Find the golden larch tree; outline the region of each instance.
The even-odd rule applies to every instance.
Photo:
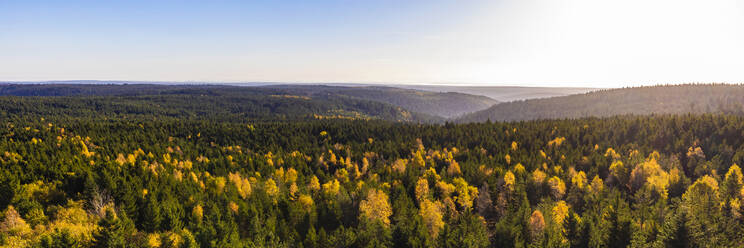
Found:
[[[424,200],[429,198],[429,191],[430,193],[428,180],[424,178],[420,178],[417,182],[415,188],[415,194],[417,201],[421,204]]]
[[[530,234],[533,242],[535,242],[541,239],[542,238],[545,227],[545,222],[544,217],[541,211],[539,210],[534,210],[530,217],[529,228]]]
[[[564,196],[566,189],[566,187],[564,183],[561,179],[556,176],[554,176],[548,180],[548,184],[551,190],[551,195],[552,195],[554,199],[560,199]]]
[[[387,227],[390,223],[389,218],[392,214],[392,208],[390,205],[387,194],[380,190],[376,189],[372,189],[368,191],[366,199],[361,201],[360,206],[360,213],[362,217],[368,220],[375,221],[379,221]]]
[[[439,201],[434,202],[427,199],[421,202],[419,212],[429,233],[432,238],[436,238],[441,230],[445,224],[443,220],[443,206]]]

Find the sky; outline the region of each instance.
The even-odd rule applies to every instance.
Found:
[[[744,0],[631,0],[615,1],[593,0],[420,0],[188,1],[160,1],[156,0],[100,1],[70,0],[64,1],[0,0],[0,81],[81,80],[177,81],[182,82],[311,82],[539,86],[611,87],[682,83],[744,83]]]

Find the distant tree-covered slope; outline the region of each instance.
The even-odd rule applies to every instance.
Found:
[[[394,105],[408,111],[448,118],[488,108],[498,102],[488,97],[449,92],[443,93],[388,87],[358,87],[311,85],[272,85],[261,87],[214,85],[174,85],[152,84],[8,84],[0,86],[0,95],[27,96],[123,96],[189,94],[223,95],[237,96],[242,95],[290,95],[305,96],[313,98],[326,98],[343,97],[367,100]]]
[[[740,85],[709,84],[704,85],[689,85],[655,86],[605,90],[569,96],[509,102],[495,105],[487,109],[464,116],[458,121],[467,122],[477,122],[489,120],[496,121],[510,121],[544,119],[553,119],[591,117],[602,117],[631,114],[636,115],[661,114],[706,113],[744,114],[744,86]]]
[[[440,118],[408,111],[400,107],[389,104],[341,95],[317,95],[313,96],[293,95],[286,92],[269,89],[251,89],[243,87],[206,86],[118,85],[97,86],[93,85],[38,85],[33,87],[23,86],[10,86],[0,87],[0,104],[0,118],[22,117],[33,118],[79,117],[105,119],[151,119],[168,118],[231,121],[261,120],[265,121],[323,119],[379,119],[393,121],[406,121],[429,122],[442,120]]]
[[[144,84],[85,84],[55,83],[26,84],[0,84],[0,95],[9,96],[100,96],[123,95],[153,95],[179,91],[188,89],[207,90],[224,89],[233,88],[229,86],[189,85],[166,85]]]
[[[554,97],[585,93],[598,90],[602,88],[563,87],[542,87],[520,86],[464,86],[442,85],[395,85],[392,87],[439,92],[456,92],[484,96],[488,97],[501,102],[505,102],[530,99]]]
[[[275,85],[273,86],[263,86],[268,88],[289,90],[296,94],[300,94],[304,93],[309,95],[326,94],[344,95],[364,99],[387,103],[395,105],[411,111],[449,118],[485,109],[497,103],[497,101],[488,97],[452,92],[436,92],[378,86],[358,87],[327,86],[311,85]]]

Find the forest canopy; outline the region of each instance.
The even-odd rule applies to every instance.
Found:
[[[0,143],[0,246],[5,247],[678,247],[742,247],[744,182],[740,165],[744,165],[744,116],[706,114],[639,116],[458,124],[443,124],[393,121],[383,118],[296,118],[276,119],[275,110],[267,110],[261,119],[254,112],[210,107],[233,104],[219,99],[179,94],[154,96],[1,97]],[[243,100],[264,99],[256,103],[229,105],[236,109],[271,106],[271,96],[235,97]],[[288,114],[299,108],[287,107]]]
[[[738,164],[744,163],[742,140],[738,138],[744,131],[744,118],[727,116],[689,115],[685,116],[630,117],[510,123],[450,124],[411,124],[369,120],[319,120],[298,122],[222,123],[205,120],[113,120],[105,122],[87,118],[74,118],[63,121],[6,119],[0,133],[4,137],[0,144],[0,195],[0,240],[6,247],[121,247],[125,244],[154,247],[369,247],[510,247],[541,246],[582,247],[665,247],[683,243],[695,246],[741,246],[742,174]]]

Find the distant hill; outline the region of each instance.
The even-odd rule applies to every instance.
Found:
[[[53,118],[71,118],[84,117],[106,119],[144,119],[161,118],[202,119],[226,121],[260,121],[318,119],[380,119],[394,121],[437,122],[443,118],[409,111],[391,104],[343,95],[325,94],[317,94],[310,96],[294,94],[286,90],[256,87],[221,86],[207,85],[148,85],[144,84],[122,85],[76,85],[41,84],[37,85],[0,85],[0,117]]]
[[[29,84],[10,84],[0,85],[0,95],[29,96],[130,96],[171,94],[183,91],[190,91],[219,92],[233,94],[244,94],[267,95],[286,94],[311,97],[331,98],[342,96],[390,104],[399,107],[408,111],[447,118],[453,117],[485,109],[499,102],[487,97],[453,92],[442,93],[390,87],[372,86],[358,87],[315,85],[268,85],[258,86],[254,85],[249,86],[209,85],[169,85],[165,83],[153,84],[132,83],[124,81],[114,81],[115,84],[104,84],[100,81],[79,81],[83,83],[68,83],[77,81],[64,81],[64,84],[57,83]]]
[[[559,87],[530,87],[508,86],[460,86],[438,85],[393,85],[396,87],[437,92],[455,92],[476,95],[485,96],[498,101],[503,102],[540,98],[545,98],[585,93],[602,89],[600,88]]]
[[[263,88],[280,89],[285,90],[293,94],[303,94],[310,96],[327,94],[342,95],[392,104],[411,111],[448,118],[454,117],[488,108],[494,104],[499,103],[496,100],[483,96],[452,92],[444,92],[444,93],[380,86],[351,87],[341,86],[305,85],[271,85],[261,87]]]
[[[495,105],[487,109],[463,116],[457,120],[463,122],[480,122],[488,120],[497,121],[512,121],[542,119],[555,119],[589,117],[604,117],[618,115],[680,114],[689,113],[721,113],[743,115],[744,111],[744,86],[738,85],[708,84],[710,85],[686,85],[656,86],[600,90],[595,92],[543,99],[537,99],[508,102]]]

